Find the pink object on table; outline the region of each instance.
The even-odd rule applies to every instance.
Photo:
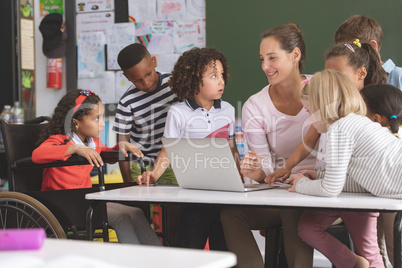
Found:
[[[38,228],[36,229],[8,229],[0,230],[0,250],[22,250],[39,249],[43,246],[43,242],[46,237],[45,230]]]

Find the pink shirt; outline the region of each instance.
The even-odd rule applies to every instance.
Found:
[[[287,115],[282,113],[276,109],[269,95],[269,84],[259,92],[251,96],[244,105],[242,111],[242,127],[248,144],[249,150],[256,152],[261,159],[264,171],[267,176],[275,170],[282,167],[286,161],[294,151],[299,143],[302,141],[310,126],[308,118],[309,114],[305,108],[302,108],[300,112],[295,116]],[[294,168],[291,173],[297,173],[306,169],[314,169],[315,157],[310,155]]]

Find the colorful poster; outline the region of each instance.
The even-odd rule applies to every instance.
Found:
[[[31,0],[21,0],[19,1],[20,7],[19,5],[20,14],[21,18],[32,19],[33,19],[33,1]]]
[[[107,70],[121,70],[117,62],[117,57],[120,51],[125,47],[130,44],[135,43],[135,24],[131,23],[119,23],[110,25],[106,32],[107,44]]]
[[[186,9],[185,0],[157,0],[157,13],[159,20],[168,20],[185,19],[186,17]]]
[[[77,40],[78,54],[77,58],[78,72],[78,78],[89,78],[104,77],[105,69],[105,55],[104,51],[105,41],[105,34],[101,32],[95,33],[87,33],[81,34],[79,39]]]
[[[185,51],[194,47],[206,47],[206,42],[205,19],[198,19],[200,20],[188,21],[187,22],[181,21],[175,21],[173,38],[174,42],[175,53],[182,53]]]
[[[148,45],[148,51],[152,54],[173,54],[174,52],[173,33],[173,29],[174,25],[173,21],[162,21],[158,22],[150,22],[151,33],[151,37],[150,41]]]
[[[40,0],[40,17],[43,17],[51,13],[58,13],[62,14],[64,13],[63,0]]]
[[[110,11],[114,10],[114,0],[76,0],[76,11],[77,13],[88,12]]]
[[[80,34],[87,33],[94,33],[99,32],[106,33],[107,29],[111,26],[110,25],[114,24],[114,12],[99,12],[97,13],[87,13],[77,14],[76,19],[76,25],[77,39],[80,39]]]

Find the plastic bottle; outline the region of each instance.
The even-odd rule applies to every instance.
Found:
[[[236,120],[235,133],[235,139],[236,143],[240,158],[242,159],[245,154],[245,142],[244,135],[241,128],[241,124],[240,120]]]
[[[11,106],[9,105],[5,105],[2,112],[0,116],[2,118],[8,123],[10,123],[11,119]],[[0,133],[0,144],[3,144],[3,140],[1,132]]]
[[[8,123],[10,123],[11,119],[11,106],[9,105],[5,105],[1,114],[1,118],[2,118]]]
[[[17,101],[16,101],[14,106],[11,109],[11,123],[16,124],[23,124],[24,122],[24,111],[19,102]]]

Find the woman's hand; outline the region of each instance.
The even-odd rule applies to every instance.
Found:
[[[149,186],[150,182],[151,184],[155,184],[158,178],[157,177],[153,171],[147,171],[138,176],[136,181],[138,185],[146,184],[144,185]]]
[[[94,166],[94,165],[98,167],[101,166],[103,166],[103,161],[101,157],[97,151],[89,147],[82,145],[81,145],[74,144],[69,147],[74,146],[74,153],[83,157],[86,158],[91,165]]]
[[[292,186],[287,190],[290,192],[296,192],[296,186],[298,182],[301,178],[305,178],[306,176],[301,173],[293,175],[289,178],[292,180]]]
[[[133,154],[137,157],[141,157],[140,158],[144,157],[144,156],[140,149],[134,145],[126,141],[123,141],[119,142],[119,149],[123,154],[126,158],[128,155],[127,151],[128,152],[130,152]]]
[[[282,182],[287,179],[288,179],[291,174],[291,170],[283,167],[277,170],[270,174],[265,178],[265,182],[270,185],[274,185],[275,181],[278,180]]]
[[[243,176],[246,177],[250,178],[259,182],[263,181],[265,177],[265,173],[262,169],[261,161],[260,158],[255,152],[249,151],[243,158],[240,165],[240,171]]]

